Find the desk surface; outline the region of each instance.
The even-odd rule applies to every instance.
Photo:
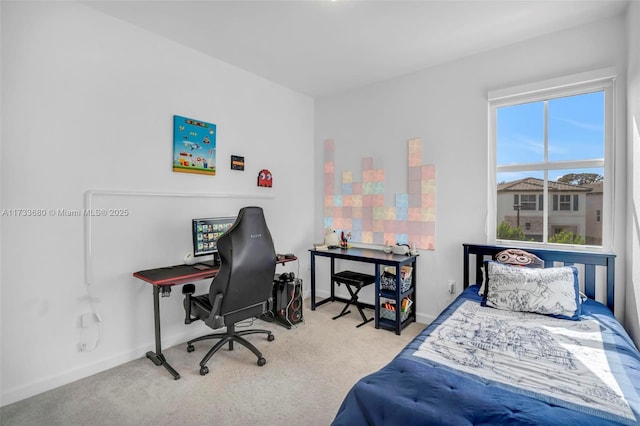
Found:
[[[182,264],[180,265],[170,266],[140,271],[133,273],[133,276],[154,285],[160,286],[175,285],[197,280],[207,279],[215,276],[220,268],[209,265],[201,264],[188,265]]]
[[[384,251],[380,250],[353,247],[353,248],[344,249],[340,248],[324,250],[319,250],[311,249],[310,252],[316,256],[322,256],[371,263],[393,265],[410,263],[414,261],[417,255],[398,255],[390,253],[385,253]]]
[[[133,273],[133,276],[151,284],[158,286],[169,286],[187,283],[193,281],[212,278],[219,272],[219,266],[214,266],[201,263],[197,263],[192,265],[187,265],[183,264],[140,271]],[[298,260],[297,257],[284,258],[279,255],[276,260],[277,264],[282,264]]]

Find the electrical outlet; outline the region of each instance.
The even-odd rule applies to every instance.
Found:
[[[452,280],[449,280],[448,283],[448,290],[450,294],[454,294],[455,292],[456,282]]]
[[[91,326],[95,323],[95,317],[93,313],[86,313],[80,316],[80,327],[83,328],[87,328]]]

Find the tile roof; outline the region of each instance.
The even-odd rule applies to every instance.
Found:
[[[523,192],[527,191],[542,192],[543,190],[544,181],[541,179],[530,177],[529,177],[518,180],[509,182],[504,182],[497,185],[497,192]],[[551,192],[565,191],[574,192],[590,192],[595,189],[590,186],[582,186],[552,181],[548,181],[548,187]]]

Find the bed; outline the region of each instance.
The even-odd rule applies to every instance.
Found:
[[[543,263],[542,268],[517,267],[494,261],[506,247],[464,244],[464,291],[422,332],[382,369],[359,380],[346,395],[332,425],[547,425],[589,425],[640,424],[640,355],[633,342],[612,313],[614,306],[614,255],[548,250],[526,250]],[[552,310],[513,309],[514,294],[499,298],[507,307],[489,304],[496,288],[508,288],[514,282],[521,288],[527,284],[516,275],[502,287],[501,274],[506,267],[508,274],[539,274],[543,281],[552,274],[571,273],[579,288],[576,304],[577,314],[573,316],[559,309],[557,303],[551,305]],[[517,290],[515,300],[522,300],[523,291]],[[548,300],[553,297],[545,293],[541,292]],[[534,298],[527,292],[526,300]]]

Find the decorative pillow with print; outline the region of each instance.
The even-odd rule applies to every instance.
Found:
[[[544,262],[536,255],[520,249],[509,248],[511,249],[506,249],[498,253],[495,258],[500,263],[522,266],[537,268],[544,268]]]
[[[495,256],[495,260],[501,263],[524,267],[539,268],[544,268],[544,261],[534,254],[528,252],[520,249],[510,248],[500,252]],[[486,280],[485,268],[482,269],[483,277],[481,286],[478,292],[478,296],[484,296],[484,292]]]
[[[524,268],[507,265],[493,261],[485,261],[485,272],[486,282],[482,305],[504,310],[530,312],[552,316],[565,319],[578,320],[581,312],[581,303],[579,289],[577,268],[570,266],[547,268]]]

